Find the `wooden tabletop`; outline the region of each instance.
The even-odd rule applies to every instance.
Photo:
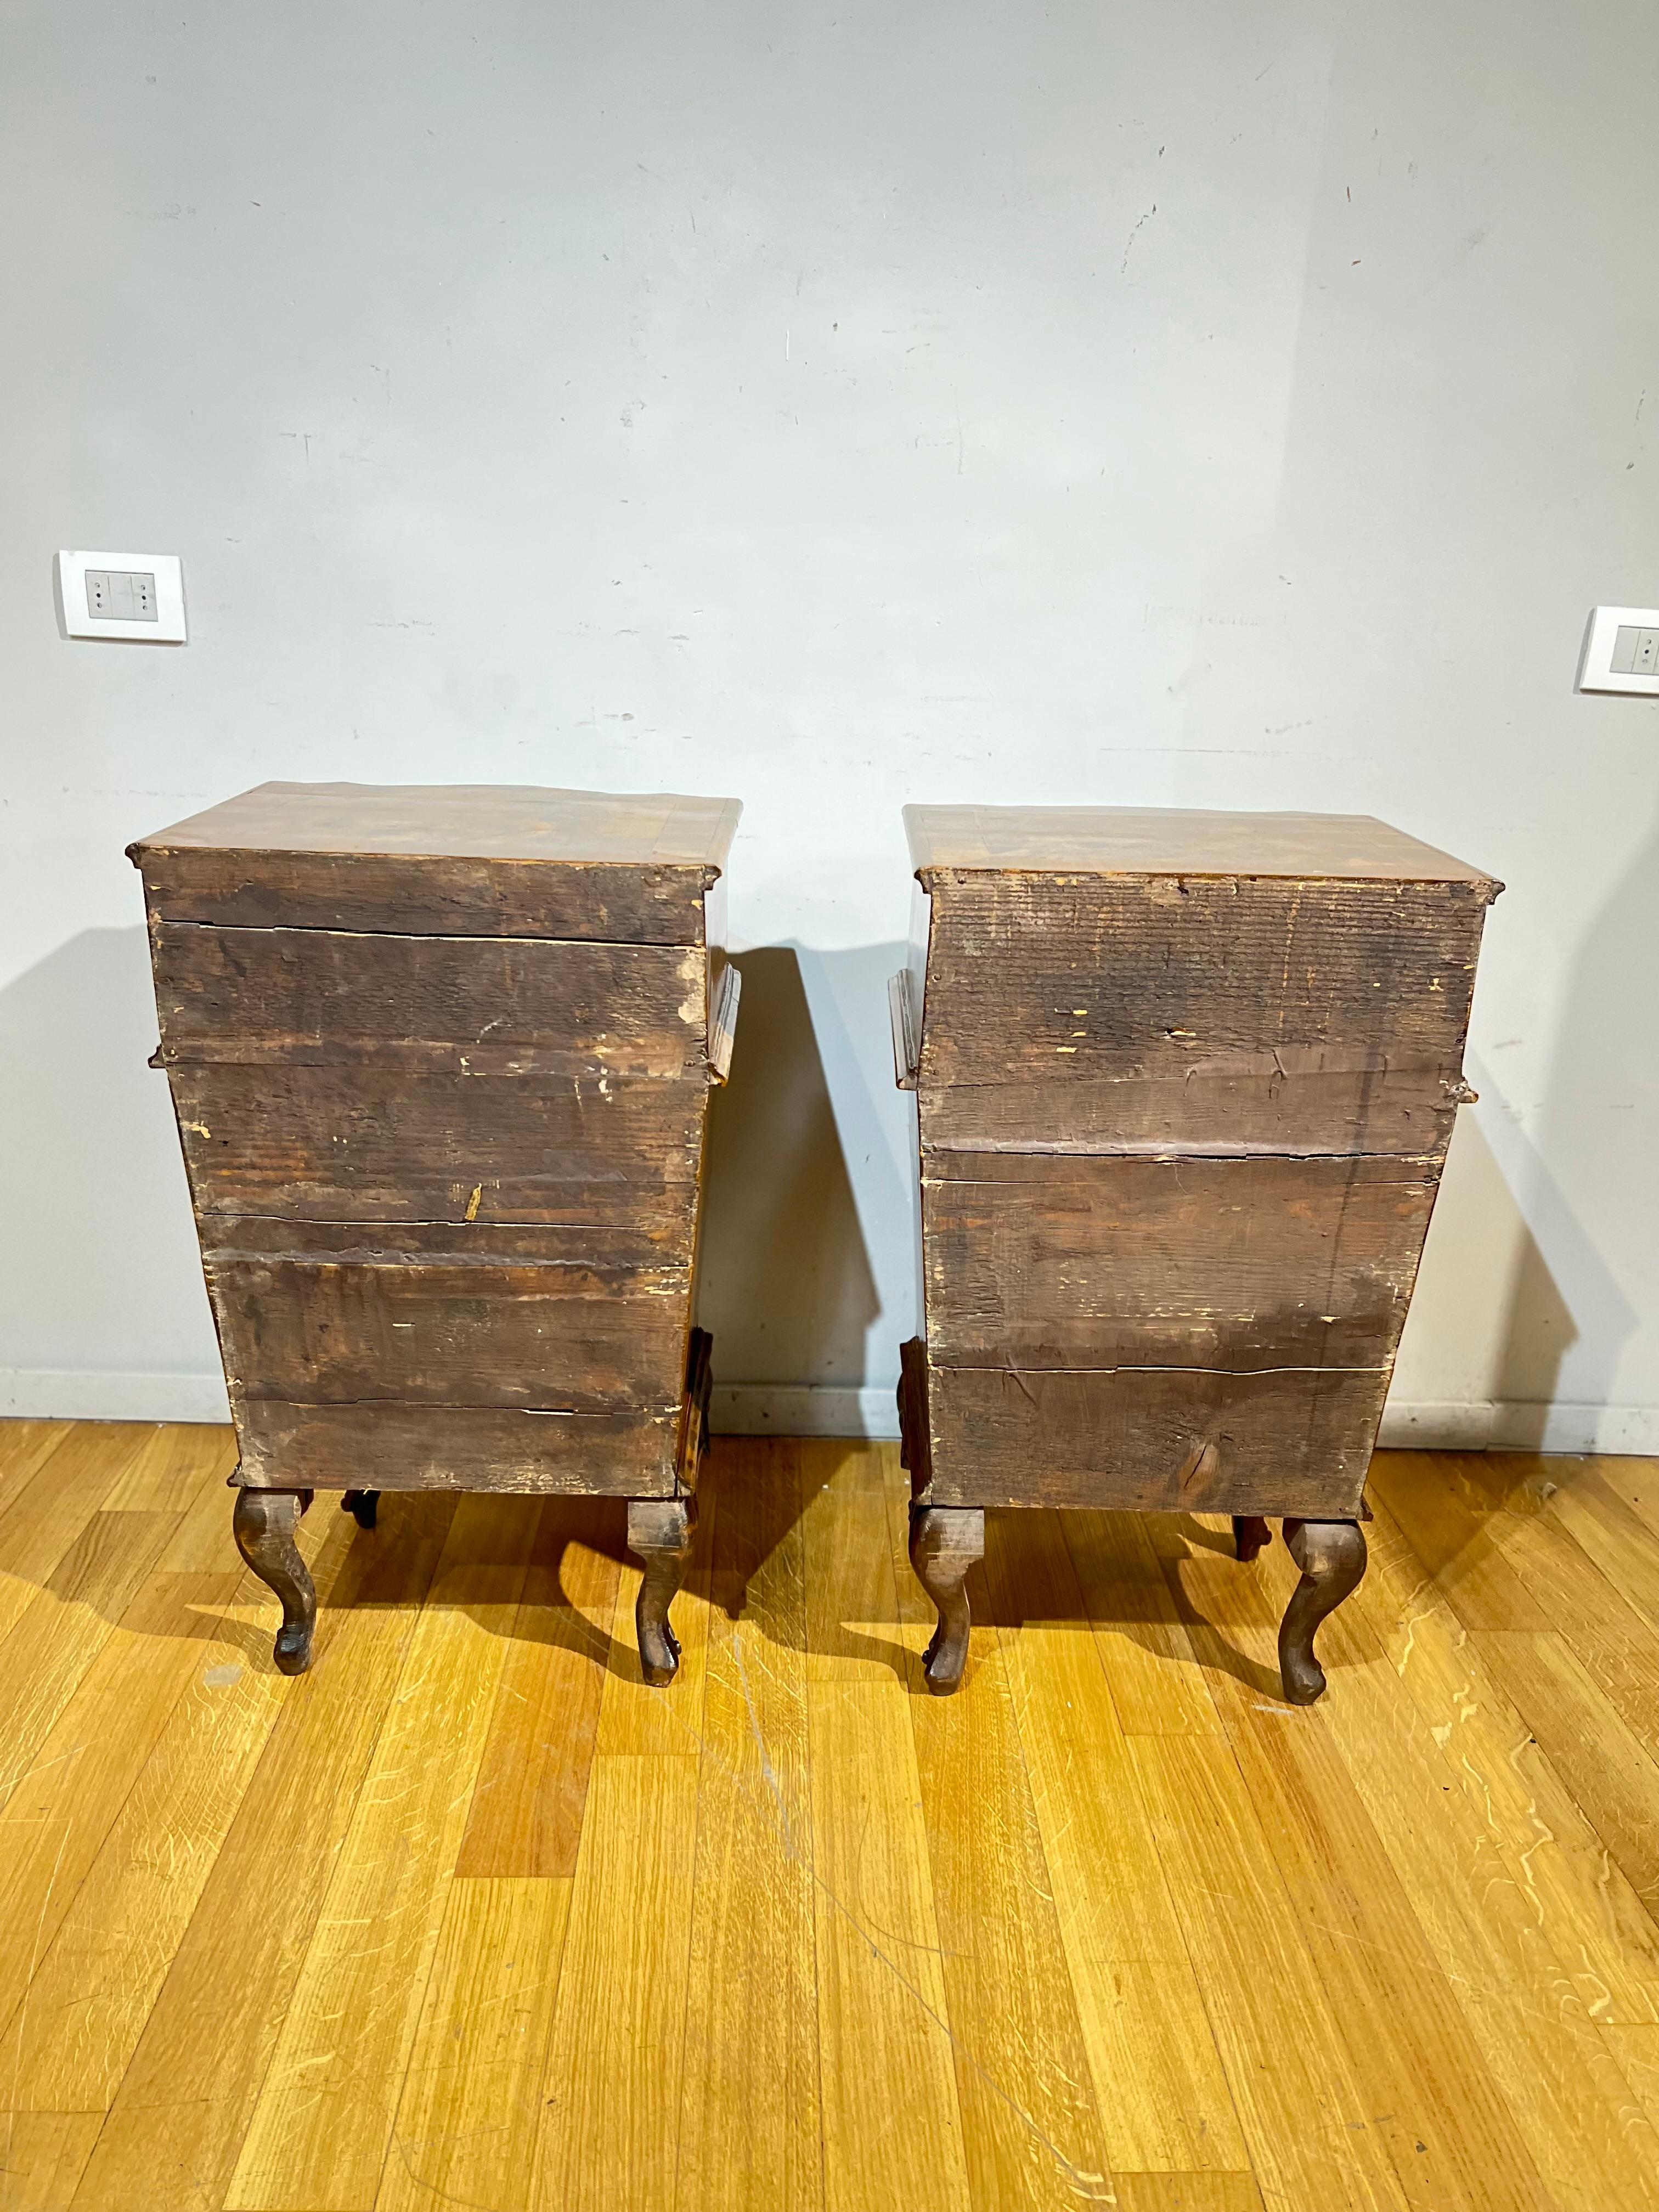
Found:
[[[725,862],[741,810],[737,800],[661,793],[637,794],[498,785],[387,785],[267,782],[138,842],[133,857],[184,849],[375,854],[709,868],[718,872]]]
[[[913,866],[923,880],[933,870],[1307,878],[1390,879],[1494,884],[1491,876],[1370,816],[1079,806],[908,805],[903,811]]]

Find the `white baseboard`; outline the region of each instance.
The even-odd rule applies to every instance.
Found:
[[[1494,1401],[1389,1403],[1383,1416],[1378,1443],[1387,1449],[1532,1451],[1547,1454],[1652,1455],[1659,1453],[1659,1407],[1498,1401]]]
[[[767,1435],[853,1437],[896,1440],[899,1434],[895,1385],[866,1386],[716,1383],[711,1395],[710,1425],[715,1434],[739,1436]]]
[[[1492,1449],[1556,1453],[1659,1455],[1659,1407],[1501,1401],[1389,1402],[1378,1440],[1384,1448],[1469,1450]],[[29,1370],[0,1368],[0,1417],[223,1423],[230,1418],[222,1378],[216,1374],[164,1374],[77,1370]],[[711,1401],[711,1425],[716,1434],[842,1437],[893,1440],[899,1434],[893,1386],[717,1383]]]

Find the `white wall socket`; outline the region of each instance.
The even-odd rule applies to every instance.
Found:
[[[180,556],[95,550],[60,550],[57,556],[58,589],[65,630],[70,637],[99,638],[146,642],[185,642],[187,635]]]
[[[1613,692],[1659,696],[1659,610],[1598,606],[1592,612],[1580,664],[1577,688],[1582,692]]]

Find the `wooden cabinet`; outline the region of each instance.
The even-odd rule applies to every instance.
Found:
[[[638,1625],[647,1677],[667,1681],[678,1657],[666,1613],[690,1542],[708,1389],[708,1338],[692,1326],[703,1130],[709,1087],[728,1067],[739,979],[722,952],[720,877],[739,810],[735,801],[515,788],[267,784],[130,848],[144,878],[160,1025],[240,1451],[234,1528],[245,1555],[284,1601],[276,1663],[291,1673],[307,1664],[316,1605],[293,1534],[312,1490],[333,1489],[369,1525],[380,1490],[435,1488],[614,1493],[629,1498],[629,1540],[647,1562]]]
[[[1369,817],[1067,808],[909,807],[905,815],[921,898],[911,962],[890,992],[900,1081],[918,1093],[925,1335],[904,1347],[900,1415],[913,1487],[912,1558],[941,1613],[927,1679],[940,1692],[958,1681],[967,1648],[962,1577],[980,1552],[988,1504],[1183,1510],[1233,1515],[1241,1555],[1253,1558],[1277,1514],[1304,1576],[1279,1641],[1286,1695],[1307,1703],[1322,1690],[1312,1631],[1364,1572],[1363,1487],[1457,1104],[1468,1097],[1461,1064],[1484,915],[1501,884]]]

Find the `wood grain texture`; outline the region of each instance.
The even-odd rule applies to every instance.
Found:
[[[1069,1966],[1108,2159],[1112,2172],[1246,2170],[1249,2165],[1235,2105],[1115,1712],[1056,1516],[1032,1513],[988,1520],[988,1617],[997,1623],[1060,1931]]]
[[[1462,1792],[1455,1786],[1432,1733],[1397,1695],[1397,1680],[1358,1613],[1343,1607],[1326,1626],[1327,1663],[1341,1667],[1340,1695],[1329,1694],[1319,1709],[1443,1971],[1458,1991],[1462,2009],[1547,2191],[1571,2203],[1587,2161],[1598,2175],[1598,2203],[1609,2207],[1659,2203],[1659,2146],[1547,1940],[1531,1901],[1510,1878]],[[1289,1563],[1273,1560],[1281,1585]]]
[[[233,1404],[266,1398],[328,1404],[393,1401],[595,1413],[678,1409],[684,1370],[691,1289],[689,1267],[598,1269],[576,1264],[511,1267],[427,1259],[417,1263],[210,1261],[206,1267]]]
[[[678,2212],[815,2212],[823,2201],[813,1842],[808,1772],[806,1570],[798,1456],[769,1443],[728,1439],[717,1447],[713,1477],[720,1504],[714,1531],[675,2204]]]
[[[1046,874],[1244,878],[1465,884],[1494,894],[1503,887],[1484,872],[1371,817],[1293,811],[1242,811],[1105,806],[911,805],[902,810],[912,862],[918,874],[992,870]]]
[[[546,2072],[533,2203],[549,2212],[607,2212],[619,2203],[640,2212],[665,2212],[675,2201],[674,2160],[668,2151],[677,2130],[684,2037],[697,1788],[696,1761],[689,1756],[601,1756],[594,1764]]]
[[[316,1965],[356,1954],[325,2049],[338,2054],[313,2174],[281,2212],[359,2203],[367,2166],[382,2205],[659,2203],[673,2208],[935,2204],[1115,2202],[1137,2212],[1311,2212],[1381,2201],[1420,2212],[1617,2212],[1656,2189],[1654,1927],[1620,1860],[1645,1850],[1646,1745],[1584,1657],[1592,1546],[1629,1546],[1633,1589],[1659,1531],[1629,1524],[1651,1469],[1582,1484],[1579,1534],[1553,1510],[1562,1463],[1382,1457],[1371,1573],[1324,1631],[1331,1689],[1310,1712],[1284,1710],[1273,1673],[1275,1624],[1295,1568],[1278,1540],[1241,1567],[1226,1518],[993,1514],[973,1586],[975,1655],[956,1699],[928,1700],[915,1674],[931,1609],[902,1565],[908,1489],[890,1447],[757,1440],[717,1446],[699,1494],[709,1554],[676,1604],[704,1685],[689,1729],[659,1734],[666,1697],[634,1680],[618,1504],[473,1500],[465,1579],[429,1586],[452,1499],[386,1494],[374,1532],[314,1507],[300,1528],[322,1601],[313,1672],[274,1686],[279,1711],[251,1768],[237,1732],[203,1726],[203,1705],[263,1668],[268,1612],[229,1550],[215,1462],[227,1439],[155,1431],[131,1512],[167,1511],[193,1461],[197,1499],[100,1644],[0,1815],[0,2008],[36,1986],[0,2074],[0,2201],[97,2212],[222,2212],[283,2040],[319,2028]],[[1496,1613],[1541,1583],[1559,1546],[1573,1607],[1550,1627],[1463,1627],[1452,1595]],[[76,1428],[82,1492],[133,1462],[118,1435]],[[574,1641],[544,1677],[539,1654],[506,1692],[520,1642],[556,1610]],[[615,1741],[581,1788],[583,1717],[612,1692]],[[459,1735],[448,1728],[477,1653],[496,1685]],[[530,1563],[553,1602],[500,1599],[495,1577]],[[523,1792],[486,1802],[489,1744],[501,1777],[522,1747]],[[1514,1583],[1465,1577],[1482,1536]],[[1431,1572],[1449,1496],[1468,1517]],[[410,1881],[428,1893],[422,1941],[406,1942]],[[464,1853],[484,1845],[502,1872],[455,1875]],[[40,2111],[8,2110],[13,2062]],[[420,1650],[451,1655],[443,1682],[409,1662]],[[576,1875],[542,1874],[562,1833]],[[1158,1705],[1160,1670],[1190,1686]]]
[[[0,2204],[8,2212],[67,2212],[102,2122],[101,2113],[0,2112]]]
[[[52,1451],[71,1433],[73,1425],[66,1420],[9,1420],[0,1425],[0,1516],[3,1516]]]
[[[898,1682],[825,1679],[807,1683],[826,2212],[858,2212],[875,2203],[926,2203],[941,2212],[963,2212],[971,2202],[950,2019],[908,1698]],[[890,2097],[901,2084],[902,2124],[872,2129],[867,2123],[877,2096]]]
[[[1079,1511],[1065,1514],[1060,1525],[1120,1725],[1126,1735],[1177,1733],[1219,1734],[1222,1727],[1185,1625],[1165,1581],[1161,1564],[1139,1517],[1121,1513]],[[1006,1539],[1017,1551],[1023,1542],[1021,1524],[1014,1522]]]
[[[6,1638],[30,1608],[43,1599],[43,1587],[153,1434],[149,1425],[133,1424],[76,1425],[70,1436],[42,1460],[0,1517],[0,1638]]]
[[[186,1064],[168,1072],[198,1214],[262,1214],[333,1221],[545,1222],[651,1229],[693,1215],[707,1083],[427,1075],[414,1079],[380,1068],[253,1067]]]
[[[1489,1661],[1486,1636],[1467,1632],[1395,1518],[1379,1503],[1368,1531],[1371,1565],[1354,1601],[1437,1741],[1443,1741],[1457,1779],[1514,1878],[1530,1899],[1553,1949],[1590,2016],[1601,2023],[1659,2021],[1659,1926],[1651,1916],[1659,1892],[1638,1893],[1569,1785],[1586,1765],[1599,1762],[1595,1729],[1582,1738],[1547,1726],[1554,1712],[1539,1714],[1542,1729],[1510,1697]],[[1565,1752],[1559,1771],[1540,1738]],[[1604,1708],[1602,1727],[1622,1725]],[[1517,1639],[1504,1634],[1498,1657]]]
[[[615,1414],[376,1402],[351,1406],[312,1406],[259,1398],[240,1405],[241,1480],[250,1486],[282,1487],[301,1483],[319,1489],[449,1489],[648,1496],[673,1494],[678,1411]]]
[[[1269,1369],[1255,1373],[1123,1368],[1078,1371],[941,1366],[929,1363],[928,1387],[933,1504],[1054,1506],[1347,1516],[1358,1511],[1389,1378],[1384,1371]]]
[[[101,1511],[95,1513],[44,1584],[41,1601],[30,1608],[0,1645],[0,1802],[3,1802],[32,1763],[33,1757],[179,1526],[179,1514]]]
[[[620,1503],[548,1498],[542,1505],[456,1869],[458,1877],[493,1879],[568,1878],[574,1874],[587,1792],[623,1553],[623,1516]]]
[[[535,2150],[543,2112],[542,2084],[560,1972],[570,1892],[568,1881],[537,1879],[456,1880],[450,1883],[437,1948],[375,2204],[376,2212],[423,2212],[434,2204],[488,2205],[492,2212],[528,2212],[532,2202]]]
[[[387,1066],[416,1073],[696,1079],[706,1069],[707,966],[702,949],[520,938],[467,938],[318,929],[223,928],[161,921],[151,932],[163,1064],[203,1061],[257,1065]]]
[[[328,1528],[341,1559],[332,1577],[315,1557],[313,1569],[324,1598],[314,1669],[290,1690],[141,2036],[78,2195],[81,2212],[129,2212],[135,2204],[179,2206],[182,2212],[220,2212],[252,2120],[390,1706],[453,1516],[453,1501],[441,1498],[388,1498],[373,1540],[361,1536],[347,1516],[307,1516],[301,1539]],[[263,1656],[264,1638],[249,1633],[244,1663]]]
[[[285,1680],[268,1668],[246,1665],[232,1625],[221,1621],[92,1863],[0,2039],[0,2076],[15,2110],[106,2110],[113,2100],[279,1710]]]
[[[1075,1077],[1066,1085],[1063,1113],[1058,1111],[1054,1090],[1045,1079],[918,1086],[922,1141],[929,1161],[950,1150],[1224,1158],[1280,1155],[1295,1158],[1392,1154],[1439,1166],[1450,1139],[1459,1097],[1437,1073],[1391,1065],[1370,1071],[1304,1063],[1293,1087],[1279,1083],[1270,1059],[1256,1069],[1184,1077],[1131,1076],[1115,1081]]]
[[[1331,1992],[1323,1985],[1287,1902],[1259,1813],[1229,1747],[1213,1738],[1170,1735],[1132,1738],[1129,1750],[1139,1790],[1151,1820],[1239,2115],[1251,2163],[1268,2200],[1401,2208],[1409,2203],[1372,2116],[1372,2102],[1341,2035]]]
[[[140,841],[130,850],[142,863],[153,854],[247,850],[270,855],[331,852],[351,857],[386,854],[434,859],[470,855],[507,860],[543,860],[573,865],[594,861],[717,868],[727,851],[741,809],[735,800],[672,793],[617,793],[580,789],[491,784],[398,785],[274,781],[261,784]]]
[[[1212,1367],[1235,1372],[1272,1367],[1387,1367],[1405,1318],[1438,1180],[1432,1170],[1398,1158],[1165,1160],[951,1152],[925,1158],[922,1186],[927,1346],[939,1366]]]
[[[1293,1102],[1301,1077],[1409,1068],[1456,1091],[1486,897],[1477,884],[1008,876],[935,877],[919,1074],[927,1144],[927,1093],[945,1086],[1042,1082],[1061,1117],[1071,1084],[1131,1079],[1180,1088],[1194,1078],[1224,1078]]]
[[[143,851],[141,860],[149,920],[234,927],[340,929],[352,932],[518,937],[696,946],[703,943],[707,869],[615,862],[501,861],[483,857],[294,852],[273,858],[255,850]]]
[[[260,927],[295,926],[696,944],[702,940],[702,896],[720,874],[740,811],[738,802],[665,794],[617,794],[507,786],[384,786],[267,783],[128,848],[143,873],[150,912],[162,918]]]
[[[374,2203],[499,1681],[503,1637],[515,1613],[524,1577],[525,1506],[514,1498],[483,1498],[461,1501],[365,1778],[225,2201],[243,2212],[323,2202],[368,2212]]]
[[[1547,2212],[1553,2201],[1516,2136],[1510,2110],[1470,2040],[1458,1993],[1431,1952],[1395,1869],[1328,1734],[1261,1692],[1276,1671],[1277,1607],[1260,1577],[1243,1576],[1220,1553],[1195,1547],[1177,1571],[1191,1634],[1279,1876],[1322,1984],[1332,1993],[1342,2038],[1407,2201],[1457,2212]]]
[[[1019,1735],[1009,1673],[994,1626],[973,1631],[974,1665],[988,1674],[975,1698],[911,1698],[911,1711],[960,2113],[970,2195],[975,2207],[1070,2208],[1108,2196],[1106,2141],[1090,2075],[1085,2044]]]

